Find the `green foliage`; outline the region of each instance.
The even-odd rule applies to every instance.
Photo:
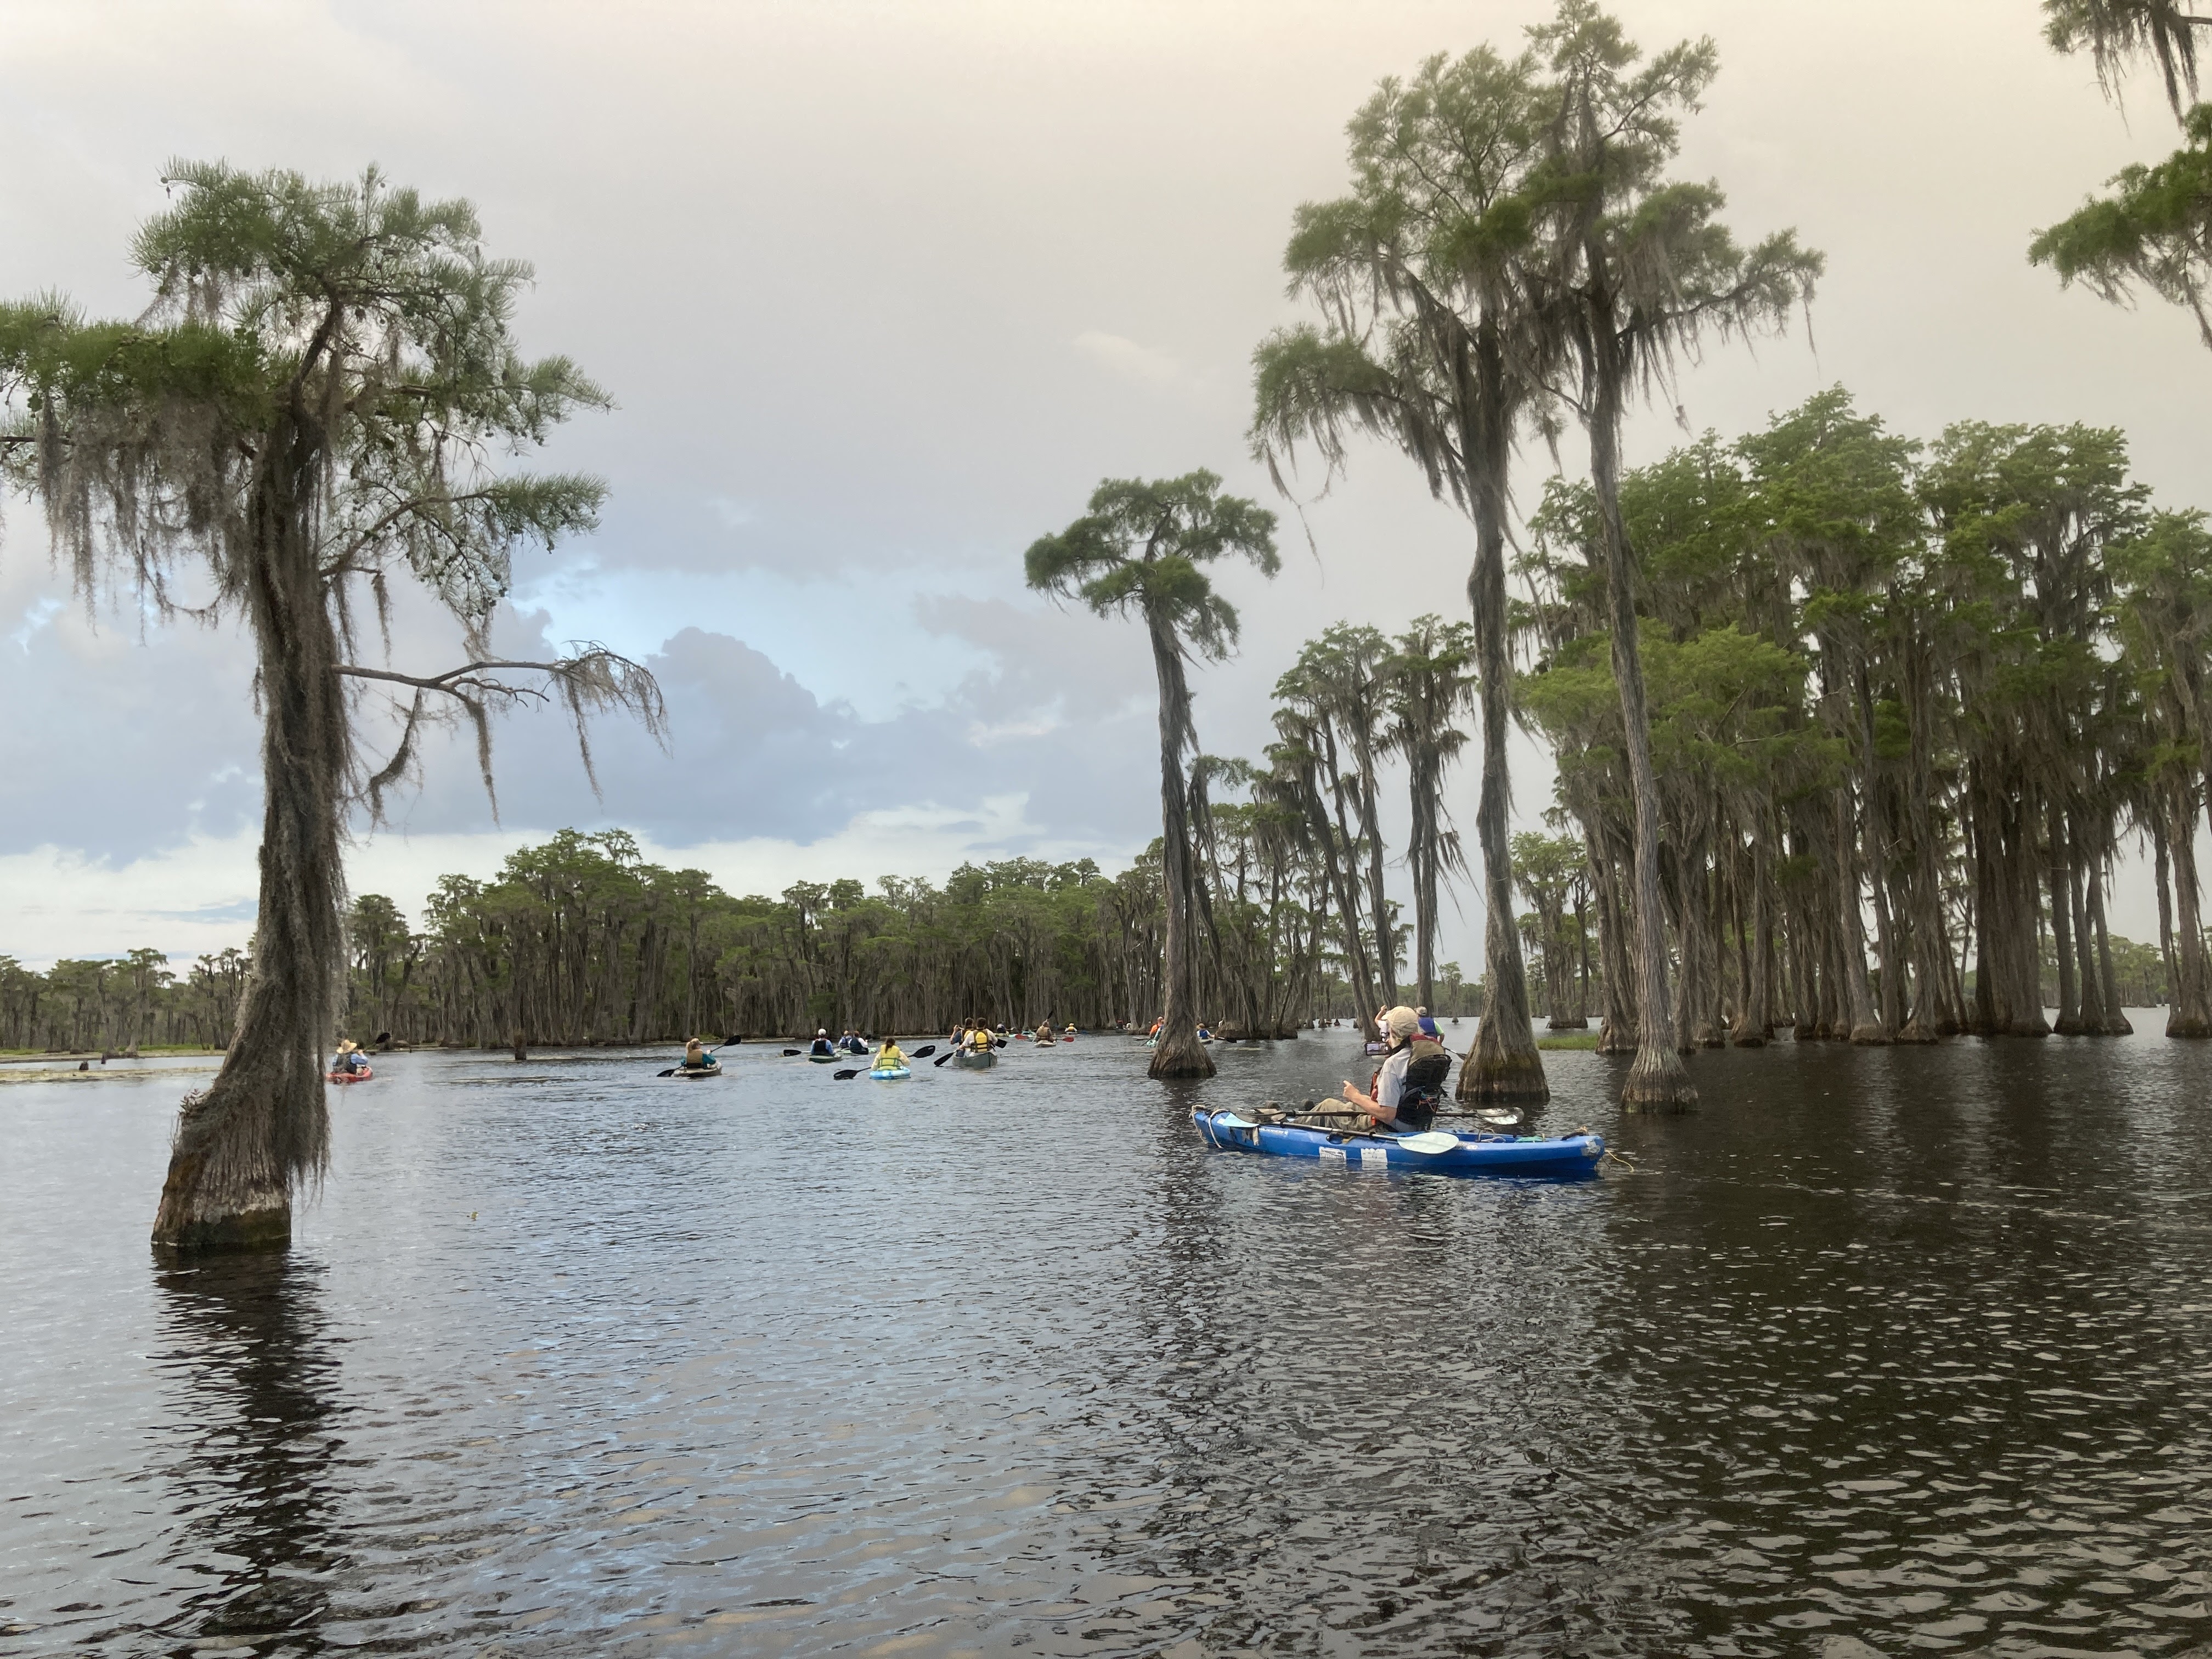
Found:
[[[2193,94],[2197,88],[2196,30],[2212,30],[2212,17],[2190,9],[2191,0],[2044,0],[2046,40],[2059,52],[2090,52],[2108,94],[2115,94],[2122,75],[2136,58],[2149,57],[2160,69],[2168,101],[2178,115],[2182,112],[2185,94]]]
[[[2090,201],[2068,218],[2038,233],[2029,246],[2030,262],[2052,267],[2066,286],[2079,281],[2109,303],[2130,303],[2136,283],[2172,304],[2186,307],[2197,321],[2203,343],[2212,347],[2212,104],[2197,106],[2185,118],[2187,144],[2156,166],[2131,165],[2110,180],[2113,194]]]
[[[1218,476],[1202,470],[1165,481],[1106,480],[1092,493],[1087,514],[1058,534],[1038,538],[1024,555],[1027,581],[1038,591],[1079,599],[1098,616],[1134,613],[1209,661],[1224,659],[1236,640],[1238,623],[1235,608],[1216,592],[1201,567],[1230,554],[1245,557],[1266,576],[1280,569],[1273,542],[1274,514],[1243,498],[1222,495]]]

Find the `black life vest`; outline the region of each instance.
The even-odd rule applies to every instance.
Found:
[[[1401,1104],[1432,1109],[1441,1100],[1452,1061],[1451,1054],[1440,1044],[1425,1038],[1414,1041],[1405,1073]]]

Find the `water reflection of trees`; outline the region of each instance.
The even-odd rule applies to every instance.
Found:
[[[178,1637],[283,1635],[301,1650],[313,1651],[330,1599],[326,1575],[341,1553],[329,1478],[337,1449],[337,1358],[321,1304],[320,1269],[280,1255],[158,1267],[161,1345],[153,1357],[172,1397],[172,1454],[155,1469],[179,1522],[167,1564],[203,1579],[165,1621],[165,1632]]]
[[[1385,1176],[1203,1152],[1178,1100],[1163,1108],[1139,1242],[1106,1269],[1121,1279],[1126,1323],[1085,1357],[1096,1391],[1079,1402],[1054,1472],[1071,1553],[1092,1564],[1085,1599],[1127,1637],[1259,1646],[1319,1624],[1352,1638],[1417,1645],[1601,1628],[1585,1565],[1613,1547],[1610,1498],[1587,1480],[1588,1449],[1616,1438],[1593,1318],[1601,1294],[1589,1267],[1597,1229],[1589,1189]]]
[[[1719,1644],[1790,1629],[1850,1632],[1885,1651],[1948,1619],[1952,1636],[1984,1640],[2011,1632],[1997,1608],[2029,1620],[2068,1605],[2069,1619],[2119,1613],[2127,1566],[2162,1584],[2189,1567],[2169,1492],[2204,1481],[2188,1449],[2189,1389],[2156,1361],[2188,1343],[2169,1311],[2171,1285],[2203,1278],[2205,1242],[2165,1224],[2177,1183],[2204,1176],[2203,1154],[2172,1146],[2162,1073],[2140,1039],[2111,1044],[1974,1043],[1925,1052],[1790,1044],[1732,1059],[1733,1077],[1692,1124],[1623,1123],[1624,1139],[1649,1158],[1607,1216],[1608,1335],[1640,1434],[1636,1461],[1665,1478],[1652,1492],[1683,1523],[1667,1547],[1705,1636]]]

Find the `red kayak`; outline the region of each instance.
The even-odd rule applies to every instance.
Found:
[[[327,1081],[337,1084],[342,1084],[368,1080],[374,1077],[373,1066],[364,1065],[357,1069],[350,1072],[334,1070],[326,1073]]]

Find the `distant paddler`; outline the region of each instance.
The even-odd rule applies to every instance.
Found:
[[[684,1072],[695,1073],[719,1070],[719,1061],[707,1048],[702,1039],[696,1036],[687,1042],[681,1068]]]

